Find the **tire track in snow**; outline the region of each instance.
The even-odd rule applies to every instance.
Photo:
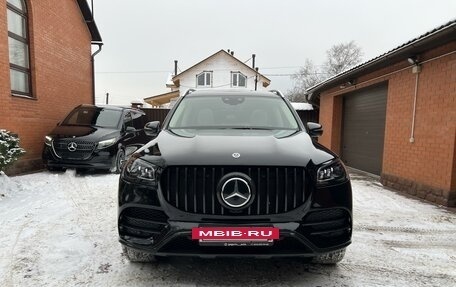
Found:
[[[409,227],[387,226],[376,225],[358,224],[354,224],[354,231],[361,231],[384,232],[394,232],[405,233],[436,234],[456,234],[456,229],[441,229],[423,228]]]

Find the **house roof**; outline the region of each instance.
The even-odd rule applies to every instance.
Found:
[[[93,44],[94,43],[101,43],[102,41],[101,35],[93,18],[92,13],[89,6],[87,2],[87,0],[77,0],[80,9],[86,23],[90,32]]]
[[[178,74],[173,77],[173,81],[177,80],[179,77],[188,71],[202,63],[220,54],[225,54],[231,57],[239,63],[248,69],[256,73],[256,70],[251,67],[247,65],[243,62],[238,59],[229,53],[222,49],[222,50],[219,51],[213,54],[199,62],[190,67]],[[260,73],[258,73],[260,77],[264,78],[267,83],[269,84],[271,80],[266,77]]]
[[[169,92],[158,95],[153,96],[145,98],[144,99],[145,102],[154,106],[157,106],[165,104],[170,102],[170,100],[174,98],[179,97],[179,90],[177,90],[175,91]]]
[[[397,62],[422,53],[428,50],[436,47],[456,40],[456,18],[419,36],[406,42],[391,50],[372,59],[354,67],[338,74],[311,87],[307,91],[309,102],[318,103],[320,93],[324,90],[340,84],[350,79],[358,76],[387,66]]]

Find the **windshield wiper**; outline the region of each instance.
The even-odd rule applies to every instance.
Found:
[[[244,130],[274,130],[273,128],[257,127],[231,127],[229,128],[225,128],[227,129]]]

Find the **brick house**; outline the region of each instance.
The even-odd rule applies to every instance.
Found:
[[[75,106],[84,103],[94,103],[93,92],[93,60],[91,45],[96,44],[101,48],[101,37],[96,25],[92,18],[92,14],[86,0],[39,1],[35,0],[7,0],[0,3],[0,128],[9,130],[19,135],[22,147],[28,152],[7,172],[10,174],[40,169],[44,136]]]
[[[319,139],[321,143],[338,153],[348,166],[379,175],[383,184],[412,195],[443,205],[456,206],[456,19],[432,30],[384,54],[329,79],[309,89],[307,99],[320,106],[320,122],[324,128],[324,135]]]

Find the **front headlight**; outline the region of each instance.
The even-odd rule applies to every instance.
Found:
[[[53,141],[52,137],[48,136],[45,136],[45,143],[47,146],[51,146],[52,145],[52,141]]]
[[[98,149],[102,149],[108,147],[112,145],[116,142],[116,138],[111,138],[113,139],[104,140],[99,142],[97,146]]]
[[[134,180],[142,180],[151,181],[155,182],[156,178],[156,176],[157,166],[138,158],[134,158],[132,157],[128,162],[124,170],[124,174],[127,179]]]
[[[342,162],[338,159],[336,159],[324,165],[318,169],[317,174],[317,182],[320,183],[331,183],[339,181],[343,181],[347,178],[347,174],[345,170],[345,168]]]

